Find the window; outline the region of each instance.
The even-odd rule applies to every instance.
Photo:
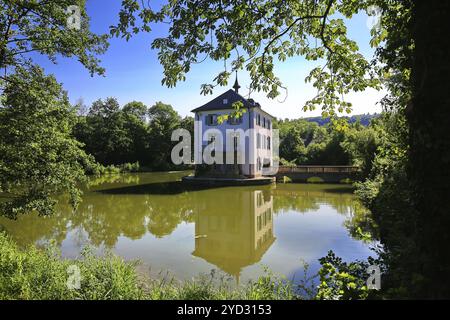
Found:
[[[216,149],[215,151],[216,143],[215,145],[216,140],[216,136],[214,135],[209,135],[208,140],[208,144],[211,145],[212,145],[213,149],[211,151],[211,156],[214,157],[216,156]]]
[[[217,115],[215,114],[210,114],[205,117],[206,119],[205,118],[206,125],[211,126],[216,126],[218,124],[217,121]]]
[[[262,142],[262,149],[266,149],[266,140],[264,135],[261,136]]]
[[[233,138],[234,151],[237,151],[238,149],[238,141],[239,137],[236,136],[234,137]]]
[[[261,148],[261,137],[260,133],[257,133],[257,148]]]
[[[270,150],[271,150],[271,138],[269,137],[267,137],[267,149]]]
[[[267,118],[263,117],[263,126],[265,129],[266,125],[266,119]]]
[[[238,117],[230,116],[229,117],[227,121],[228,124],[231,125],[238,125],[242,123],[242,116]]]
[[[258,208],[262,206],[264,203],[264,201],[262,193],[257,193],[257,199],[256,197],[257,202],[257,206]]]
[[[228,104],[228,99],[223,99],[223,103],[224,105]]]
[[[271,129],[270,124],[270,120],[267,120],[267,128],[270,129]]]
[[[258,113],[256,120],[257,125],[260,125],[261,123],[261,118],[259,114]]]

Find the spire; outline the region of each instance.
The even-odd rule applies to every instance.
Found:
[[[240,87],[239,83],[238,82],[237,69],[236,72],[236,79],[234,84],[233,87],[236,93],[238,93],[238,91]]]

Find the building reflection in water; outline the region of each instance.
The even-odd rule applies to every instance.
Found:
[[[208,205],[198,208],[195,224],[195,249],[192,254],[205,260],[231,275],[238,281],[242,269],[259,261],[275,240],[273,226],[273,197],[268,189],[267,191],[246,191],[236,197],[229,198],[227,206],[210,208]]]

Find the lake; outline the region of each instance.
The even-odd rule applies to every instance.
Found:
[[[268,186],[206,188],[187,187],[180,180],[187,172],[172,172],[168,173],[142,173],[104,176],[91,179],[84,189],[83,201],[75,212],[67,203],[62,195],[55,214],[48,217],[39,217],[34,214],[25,215],[14,221],[0,217],[0,230],[6,230],[20,246],[32,244],[43,246],[54,241],[64,257],[77,258],[84,247],[92,246],[99,255],[108,249],[127,260],[139,259],[142,263],[140,270],[148,270],[154,276],[163,270],[180,279],[187,279],[209,272],[213,269],[221,270],[240,282],[255,278],[263,273],[263,266],[294,281],[303,276],[303,262],[310,263],[311,273],[319,268],[318,259],[332,250],[346,261],[366,258],[374,253],[370,250],[371,244],[352,238],[349,231],[351,220],[361,207],[348,185],[308,184],[279,184]]]

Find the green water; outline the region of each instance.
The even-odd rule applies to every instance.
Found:
[[[250,279],[262,274],[262,266],[266,266],[276,273],[284,275],[291,279],[299,279],[302,273],[302,261],[310,263],[312,271],[318,268],[317,259],[325,255],[330,248],[346,260],[361,259],[373,254],[369,244],[352,238],[347,228],[359,205],[347,185],[280,184],[267,186],[188,189],[179,180],[186,172],[169,173],[146,173],[109,176],[92,179],[84,191],[83,201],[77,210],[73,211],[62,198],[55,215],[48,217],[39,217],[33,214],[22,216],[16,221],[0,218],[0,229],[6,230],[19,245],[35,244],[43,247],[51,241],[56,242],[64,257],[77,258],[82,248],[88,245],[93,246],[99,255],[108,249],[128,260],[139,259],[142,263],[140,269],[155,275],[164,270],[181,279],[191,278],[201,273],[208,273],[213,269],[219,269],[242,281]]]

